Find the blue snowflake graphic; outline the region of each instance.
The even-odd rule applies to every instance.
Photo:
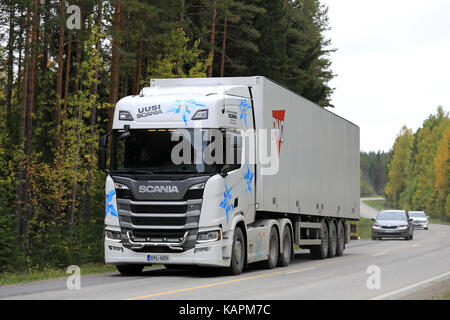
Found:
[[[105,217],[108,213],[111,214],[113,216],[118,217],[117,212],[112,203],[113,199],[113,196],[117,194],[116,193],[115,190],[113,190],[106,194],[105,211]]]
[[[239,106],[240,110],[240,119],[244,119],[244,122],[247,129],[247,111],[251,109],[253,107],[247,103],[245,99],[241,99]]]
[[[244,177],[243,175],[246,184],[245,191],[246,195],[247,193],[248,192],[252,192],[251,185],[252,181],[254,177],[254,173],[251,172],[249,167],[247,164],[247,170],[244,174]]]
[[[197,103],[194,99],[190,99],[188,100],[175,100],[175,104],[174,102],[175,107],[171,109],[166,111],[167,112],[175,112],[173,113],[182,115],[182,119],[183,119],[186,126],[187,126],[187,116],[191,114],[191,110],[196,107],[200,107],[207,108],[207,106]]]
[[[231,192],[232,188],[228,189],[228,188],[225,182],[225,187],[224,198],[220,204],[219,207],[223,208],[225,209],[227,222],[228,223],[229,216],[229,212],[235,209],[233,204],[231,204],[232,196]]]

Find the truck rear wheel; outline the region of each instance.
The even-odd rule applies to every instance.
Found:
[[[246,245],[243,233],[241,228],[237,227],[234,232],[232,249],[231,260],[230,266],[228,270],[230,274],[235,275],[241,274],[245,263],[246,251]]]
[[[137,275],[141,273],[144,267],[144,265],[135,264],[132,264],[128,265],[118,265],[116,266],[119,272],[123,275],[129,276],[133,275]]]
[[[279,256],[278,261],[278,265],[282,267],[285,267],[289,265],[291,259],[292,247],[292,235],[289,227],[285,226],[283,234],[283,251]]]
[[[269,249],[268,258],[267,260],[263,262],[263,266],[268,269],[272,269],[276,267],[278,261],[279,251],[279,242],[277,229],[274,227],[272,227],[270,232],[269,241]]]
[[[337,229],[338,234],[337,243],[337,247],[336,256],[342,256],[344,252],[345,246],[345,234],[344,225],[342,221],[338,221],[338,231]]]
[[[321,245],[319,245],[311,246],[310,250],[310,254],[313,259],[323,259],[327,258],[328,254],[329,246],[329,236],[327,224],[324,219],[322,222],[322,226],[320,230],[321,236]]]
[[[329,240],[328,257],[331,258],[336,257],[338,237],[337,233],[336,224],[333,222],[335,221],[330,221],[329,225],[328,223],[329,229]]]

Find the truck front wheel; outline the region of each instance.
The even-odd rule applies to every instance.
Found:
[[[234,232],[232,250],[231,259],[231,263],[228,271],[233,275],[241,274],[245,263],[246,251],[246,245],[243,233],[241,228],[237,227]]]
[[[116,266],[119,272],[123,275],[129,276],[133,275],[137,275],[141,273],[144,267],[144,265],[135,264],[132,264],[128,265],[118,265]]]

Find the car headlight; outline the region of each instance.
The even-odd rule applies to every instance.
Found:
[[[399,230],[403,230],[407,229],[407,226],[399,226]]]
[[[372,228],[377,229],[381,229],[381,226],[376,222],[375,222],[372,227]]]
[[[197,238],[197,243],[204,243],[217,241],[221,239],[221,230],[219,229],[215,230],[207,231],[203,232],[199,232]]]

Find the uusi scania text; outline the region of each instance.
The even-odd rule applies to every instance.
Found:
[[[263,77],[238,77],[240,78],[152,79],[150,87],[142,89],[141,94],[123,98],[116,105],[111,133],[100,138],[99,167],[109,172],[106,179],[105,242],[105,263],[116,265],[122,274],[138,274],[146,264],[162,263],[168,267],[180,265],[216,266],[226,268],[233,274],[241,273],[245,265],[256,262],[267,268],[288,265],[293,257],[293,243],[310,250],[312,258],[321,259],[342,255],[349,238],[349,221],[359,219],[359,128],[352,123]]]

